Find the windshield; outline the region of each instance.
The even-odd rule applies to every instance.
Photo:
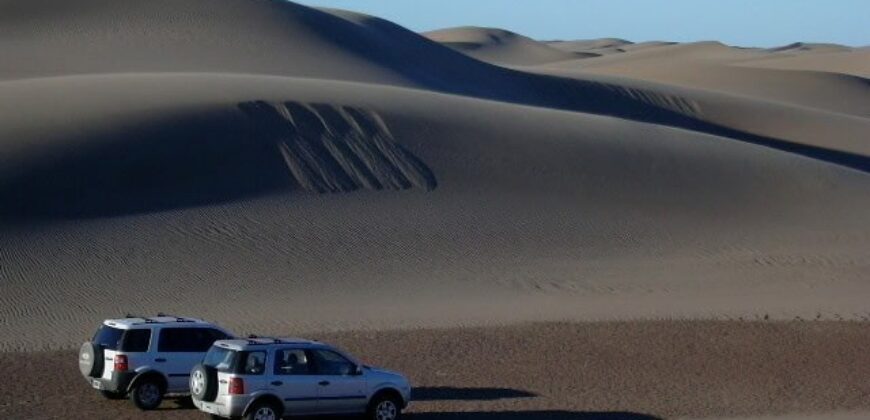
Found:
[[[237,355],[236,351],[216,346],[212,346],[207,353],[203,361],[204,365],[209,366],[221,371],[225,371],[230,370],[234,363]]]
[[[93,338],[93,343],[101,345],[104,349],[117,350],[119,346],[119,343],[123,334],[123,330],[107,326],[108,325],[102,325],[95,334]]]

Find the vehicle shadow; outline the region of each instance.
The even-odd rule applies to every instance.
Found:
[[[571,411],[545,410],[543,411],[505,411],[483,412],[444,412],[422,413],[409,413],[403,418],[418,420],[493,420],[497,419],[504,420],[627,420],[662,420],[654,416],[629,412],[591,412]]]
[[[493,420],[497,419],[514,420],[524,419],[539,420],[661,420],[651,415],[629,412],[607,412],[552,410],[530,410],[526,411],[510,410],[508,411],[472,411],[466,412],[440,411],[421,413],[407,413],[405,418],[419,420]],[[474,388],[452,387],[417,387],[412,390],[412,400],[417,402],[450,401],[490,401],[506,399],[520,399],[537,397],[538,395],[529,391],[507,388]]]
[[[412,401],[483,401],[520,398],[528,398],[537,396],[536,394],[526,391],[507,388],[470,388],[448,387],[417,387],[412,390]]]

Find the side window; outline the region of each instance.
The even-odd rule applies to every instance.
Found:
[[[301,349],[282,349],[276,351],[275,365],[274,374],[279,375],[308,375],[313,374],[312,363],[305,351]]]
[[[239,367],[241,371],[240,373],[250,375],[260,375],[264,373],[265,367],[266,353],[263,351],[256,351],[244,353]]]
[[[322,375],[352,375],[354,368],[354,364],[339,354],[335,352],[327,350],[314,350],[313,353],[318,373]]]
[[[217,330],[210,328],[197,328],[195,329],[191,329],[190,344],[192,351],[199,352],[206,352],[213,344],[217,340],[225,338],[225,334]]]
[[[148,352],[151,336],[151,329],[131,329],[124,333],[120,350],[124,352]]]
[[[208,330],[211,336],[211,341],[208,346],[212,345],[214,341],[226,339],[230,338],[227,334],[221,331],[216,329],[209,328],[208,327],[207,332]]]
[[[160,337],[158,347],[158,351],[163,352],[207,352],[218,336],[223,338],[224,334],[217,330],[209,328],[163,328],[160,332]]]

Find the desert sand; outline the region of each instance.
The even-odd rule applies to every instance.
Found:
[[[541,396],[516,402],[422,402],[421,418],[464,418],[454,411],[475,412],[470,418],[543,418],[595,418],[596,412],[626,412],[631,419],[653,418],[856,414],[869,409],[866,371],[839,375],[867,361],[870,282],[870,61],[867,49],[806,43],[766,49],[738,48],[715,42],[539,41],[500,29],[465,27],[418,34],[377,17],[269,0],[29,0],[0,2],[0,204],[0,371],[19,375],[16,359],[66,368],[62,383],[82,392],[67,400],[96,401],[77,376],[69,350],[87,339],[101,319],[159,311],[207,318],[240,333],[313,335],[335,340],[420,378],[420,387],[509,388]],[[449,365],[441,378],[439,338],[496,340],[501,357],[520,357],[515,338],[532,334],[536,351],[609,343],[625,360],[599,349],[572,353],[568,364],[551,359],[528,361],[529,383],[477,350],[480,341],[460,342],[476,371]],[[0,408],[19,416],[28,411],[26,392],[34,383],[0,393]],[[695,390],[694,374],[714,389],[711,394]],[[740,380],[725,375],[738,364],[748,366]],[[666,356],[641,374],[628,368]],[[397,355],[396,341],[417,352]],[[584,365],[600,366],[587,381]]]

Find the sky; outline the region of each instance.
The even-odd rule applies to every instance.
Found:
[[[870,46],[870,0],[297,0],[303,4],[352,10],[382,17],[418,32],[457,26],[482,26],[502,28],[541,40],[617,37],[637,42],[653,40],[680,41],[718,40],[731,45],[751,47],[771,47],[797,42],[828,42],[856,46]]]

